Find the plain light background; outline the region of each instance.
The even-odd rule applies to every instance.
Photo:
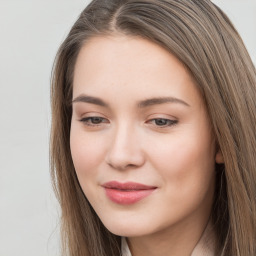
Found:
[[[0,0],[0,256],[54,256],[59,255],[59,209],[51,187],[49,171],[48,149],[50,122],[50,112],[49,95],[51,70],[56,51],[79,14],[88,3],[88,1],[76,0]],[[256,0],[214,0],[228,14],[240,33],[255,63],[256,63]]]

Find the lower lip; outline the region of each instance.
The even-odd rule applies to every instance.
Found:
[[[139,190],[126,191],[122,190],[113,189],[109,188],[105,188],[106,194],[110,200],[118,204],[127,205],[133,204],[137,202],[150,195],[155,189]]]

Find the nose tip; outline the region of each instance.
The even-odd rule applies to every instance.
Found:
[[[126,136],[122,135],[118,136],[113,140],[112,140],[111,144],[107,153],[106,161],[108,165],[117,170],[135,169],[143,165],[145,161],[145,159],[141,145],[138,141],[137,139],[132,136]]]

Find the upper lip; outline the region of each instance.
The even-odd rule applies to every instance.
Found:
[[[157,187],[155,186],[151,186],[134,182],[127,182],[123,183],[116,181],[109,181],[111,182],[107,182],[102,185],[105,188],[111,189],[124,190],[147,190],[154,189]]]

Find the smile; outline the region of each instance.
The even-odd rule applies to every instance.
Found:
[[[104,187],[107,197],[112,201],[118,204],[126,205],[133,204],[137,202],[150,195],[157,187],[153,186],[150,186],[142,184],[132,182],[120,183],[116,181],[112,181],[103,184],[102,187]]]

